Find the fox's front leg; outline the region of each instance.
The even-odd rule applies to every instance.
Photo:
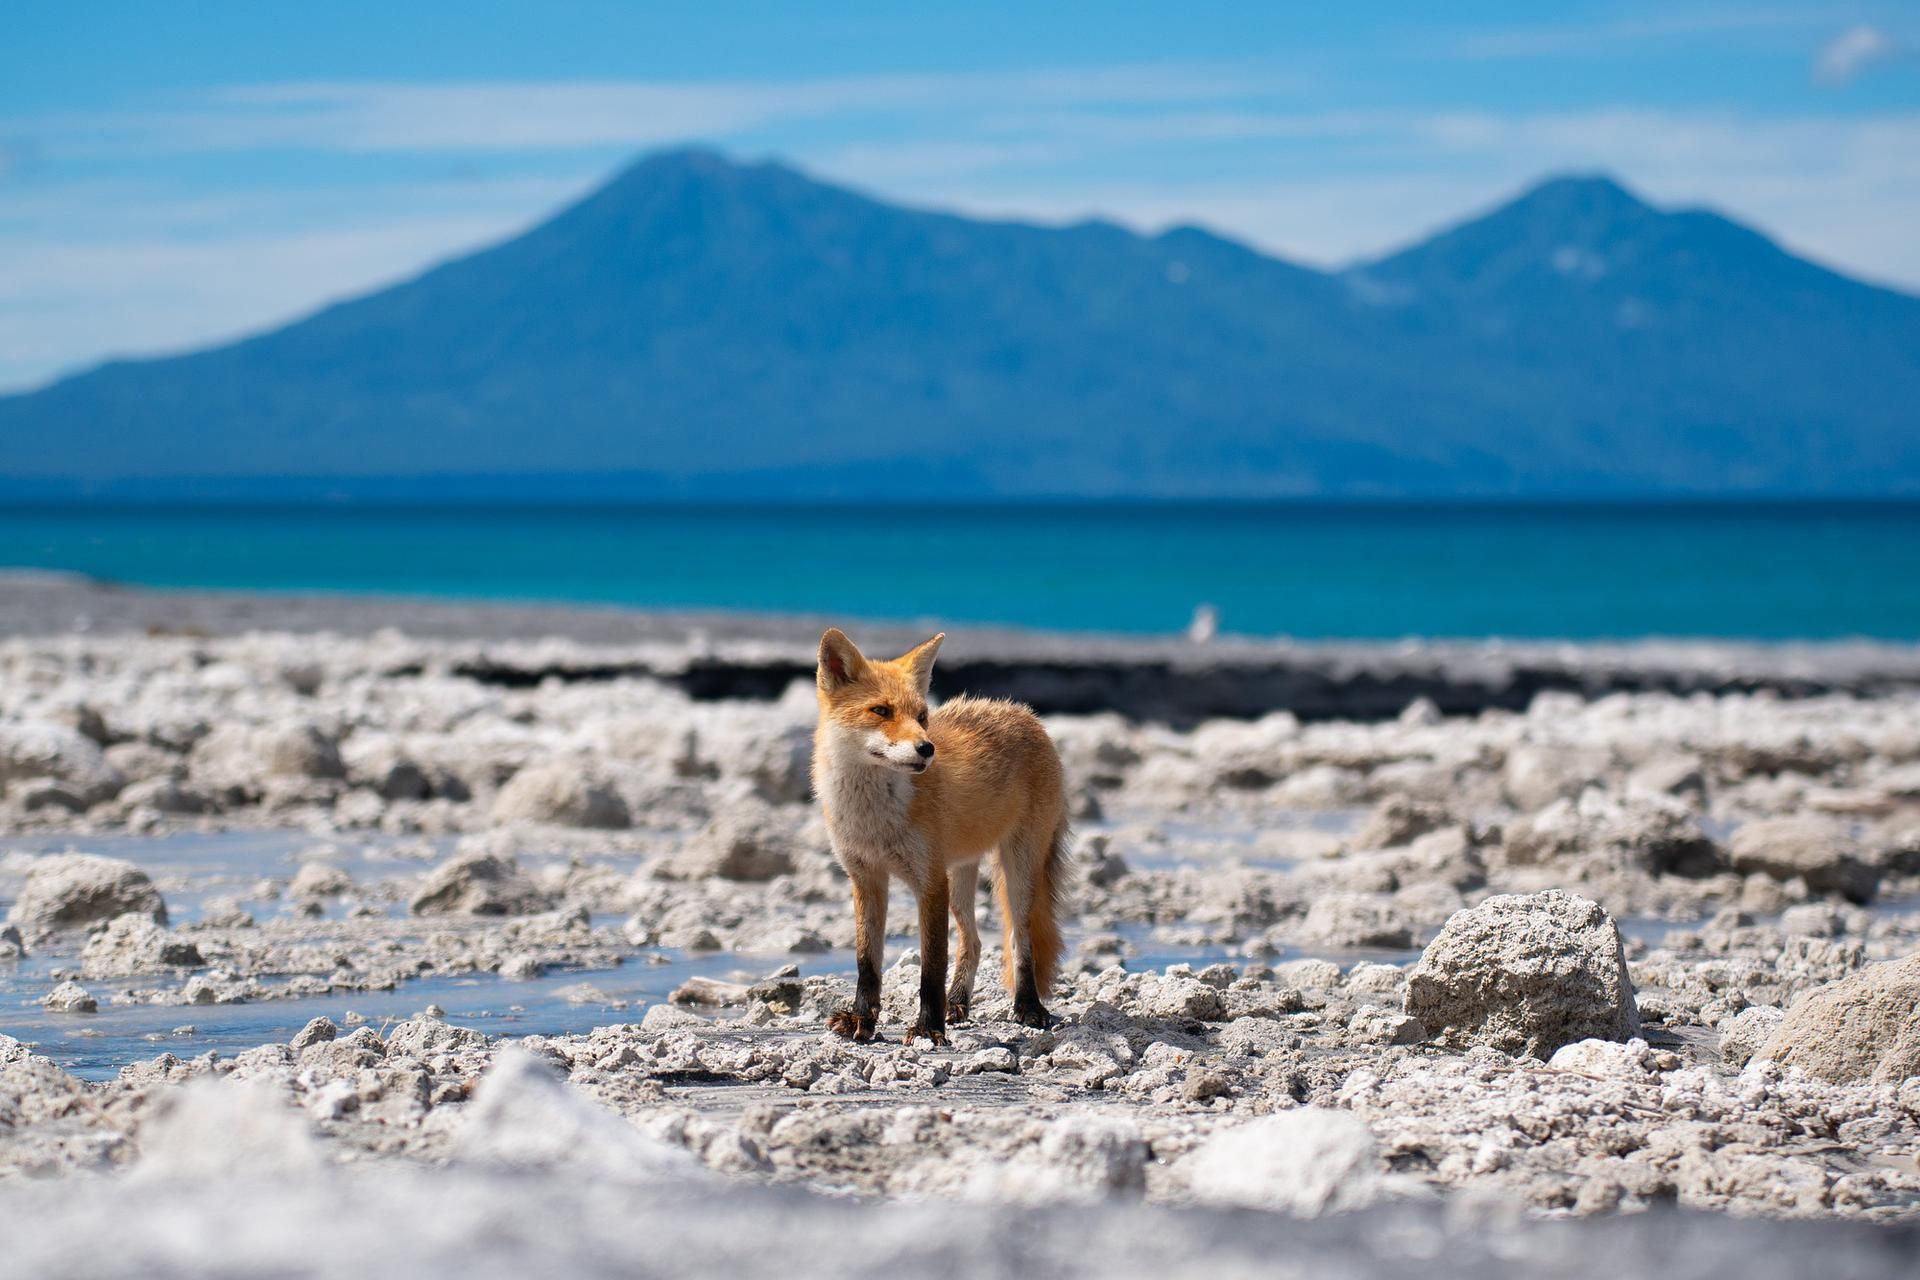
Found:
[[[934,870],[928,875],[926,884],[919,893],[919,929],[921,952],[921,968],[918,1017],[906,1033],[906,1042],[911,1043],[916,1036],[925,1035],[935,1047],[946,1045],[946,985],[948,964],[948,934],[949,886],[944,870]]]
[[[856,876],[852,877],[857,972],[855,1001],[851,1009],[838,1011],[829,1018],[828,1025],[831,1031],[859,1042],[871,1041],[875,1037],[880,1001],[880,974],[883,955],[888,899],[887,879],[883,876]]]
[[[952,962],[952,973],[946,994],[946,1011],[950,1023],[964,1023],[971,1019],[972,995],[981,952],[979,933],[976,918],[978,862],[970,860],[953,865],[948,872],[951,917],[958,932],[958,948]]]

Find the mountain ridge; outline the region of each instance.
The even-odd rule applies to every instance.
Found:
[[[0,477],[13,489],[165,493],[303,475],[432,488],[434,476],[616,473],[657,478],[632,493],[726,492],[728,476],[780,476],[774,494],[838,496],[865,473],[901,498],[1306,496],[1920,492],[1920,299],[1837,275],[1713,211],[1656,209],[1606,176],[1559,177],[1395,253],[1333,272],[1292,263],[1197,226],[1144,236],[1098,220],[1057,228],[896,207],[774,162],[739,165],[710,150],[648,155],[530,230],[266,332],[185,355],[108,363],[0,402]]]

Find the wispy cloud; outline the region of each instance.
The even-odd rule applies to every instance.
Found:
[[[1920,62],[1920,46],[1900,40],[1881,26],[1862,24],[1847,28],[1822,47],[1815,60],[1814,77],[1818,83],[1836,87],[1848,85],[1868,71],[1880,66],[1902,62]]]
[[[33,132],[51,147],[86,152],[140,149],[149,152],[229,151],[280,148],[351,152],[512,152],[645,146],[691,138],[723,138],[770,126],[834,117],[904,111],[943,112],[1112,105],[1143,107],[1292,92],[1299,83],[1281,71],[1235,65],[1173,65],[1012,72],[878,76],[785,81],[494,81],[432,84],[358,81],[277,83],[224,88],[152,111],[64,113],[6,122],[14,132]]]
[[[1745,33],[1814,27],[1832,22],[1827,9],[1803,6],[1796,8],[1727,8],[1688,12],[1663,12],[1599,23],[1571,23],[1510,28],[1471,33],[1440,47],[1451,56],[1472,59],[1521,59],[1624,51],[1662,42],[1671,43]]]
[[[524,220],[583,193],[605,175],[605,165],[589,164],[546,175],[509,172],[493,175],[433,178],[423,177],[285,187],[202,188],[127,178],[94,178],[0,186],[0,245],[11,236],[33,236],[64,244],[118,243],[139,239],[199,242],[222,236],[246,237],[270,226],[287,232],[348,226],[402,224],[456,210],[485,219]]]

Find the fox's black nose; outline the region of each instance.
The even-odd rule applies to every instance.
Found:
[[[916,748],[919,755],[923,758],[931,758],[934,754],[935,748],[931,741],[922,741]]]

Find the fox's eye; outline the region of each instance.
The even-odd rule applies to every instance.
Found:
[[[893,708],[888,705],[883,704],[870,707],[871,713],[882,719],[891,719],[894,713]]]
[[[923,728],[927,726],[929,717],[927,711],[923,709],[917,714],[916,719]]]

